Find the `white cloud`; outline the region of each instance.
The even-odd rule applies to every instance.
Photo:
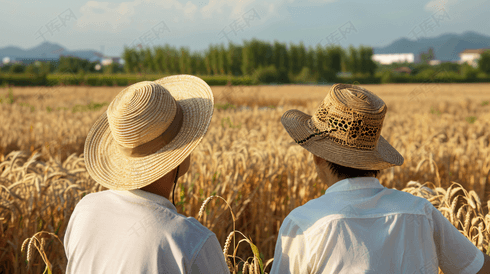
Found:
[[[77,27],[83,30],[102,30],[115,32],[120,31],[143,18],[148,21],[154,20],[159,21],[165,18],[174,18],[177,23],[181,17],[193,20],[198,7],[189,1],[184,5],[176,0],[166,0],[162,1],[156,0],[136,0],[128,2],[123,2],[118,4],[98,1],[89,1],[80,8],[81,15],[77,22]]]
[[[187,18],[193,18],[195,14],[197,11],[197,6],[192,3],[189,0],[189,3],[188,1],[184,7],[183,6],[183,11]]]
[[[429,11],[435,11],[443,9],[447,9],[449,6],[453,5],[458,1],[456,0],[431,0],[426,4],[424,8]]]
[[[115,30],[120,26],[129,24],[131,20],[130,19],[134,12],[134,3],[130,2],[124,2],[120,4],[117,4],[106,2],[88,1],[85,5],[80,8],[81,15],[77,21],[77,27],[83,29],[89,27],[105,28]]]
[[[279,20],[289,13],[283,11],[288,6],[313,6],[324,5],[328,3],[335,2],[337,0],[272,0],[268,1],[254,0],[211,0],[204,6],[200,8],[188,0],[185,5],[177,0],[135,0],[119,3],[115,3],[92,0],[85,3],[80,9],[81,16],[77,19],[77,28],[81,31],[108,31],[114,33],[126,30],[130,27],[141,28],[141,26],[153,21],[156,23],[162,20],[169,23],[190,24],[194,26],[199,23],[225,25],[241,17],[248,12],[256,12],[259,16],[262,23],[270,19]]]
[[[203,18],[211,18],[215,16],[225,16],[227,19],[236,17],[241,15],[249,9],[251,9],[254,2],[261,3],[256,0],[242,0],[238,1],[220,0],[210,0],[208,4],[201,8],[200,12]]]
[[[338,1],[336,0],[288,0],[289,3],[292,4],[306,6],[314,6],[327,4],[332,3]]]
[[[232,19],[240,16],[244,13],[253,8],[261,8],[269,14],[269,12],[273,12],[282,6],[286,5],[291,6],[317,6],[335,2],[338,0],[273,0],[271,1],[247,0],[232,1],[228,0],[210,0],[208,4],[200,9],[200,12],[203,18],[211,18],[217,16],[223,16],[228,19]]]

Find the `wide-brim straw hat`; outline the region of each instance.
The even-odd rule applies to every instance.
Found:
[[[348,167],[365,170],[379,170],[403,164],[404,159],[397,150],[390,145],[381,135],[381,131],[387,107],[383,101],[373,93],[359,86],[347,84],[334,84],[312,117],[298,110],[290,110],[283,114],[281,121],[286,130],[296,143],[300,145],[315,155],[336,164]]]
[[[90,176],[98,183],[110,189],[119,190],[129,190],[141,188],[159,179],[174,169],[184,161],[202,140],[208,128],[212,117],[214,106],[214,100],[211,88],[200,78],[189,75],[176,75],[163,78],[153,82],[147,81],[136,83],[122,90],[109,105],[107,110],[100,116],[91,129],[86,140],[84,150],[85,163]]]

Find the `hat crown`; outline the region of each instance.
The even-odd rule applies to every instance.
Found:
[[[335,84],[320,105],[310,121],[310,128],[315,131],[317,135],[321,135],[330,139],[341,145],[362,150],[372,150],[376,147],[381,131],[383,122],[387,108],[383,100],[371,92],[358,86],[346,84]]]
[[[171,124],[177,112],[177,103],[168,90],[156,83],[147,81],[143,81],[132,85],[126,88],[118,94],[108,107],[107,112],[107,117],[112,136],[119,145],[129,148],[133,148],[146,143],[154,139],[163,133]]]
[[[377,96],[371,92],[358,86],[346,84],[337,84],[331,91],[323,101],[335,100],[339,104],[343,105],[344,107],[353,111],[369,113],[381,113],[386,106],[384,102]]]

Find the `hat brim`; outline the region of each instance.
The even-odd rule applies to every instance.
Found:
[[[342,146],[326,138],[312,139],[300,145],[313,154],[324,159],[342,166],[365,170],[380,170],[395,166],[403,165],[404,159],[400,153],[394,148],[380,135],[377,145],[374,150],[359,150],[354,148]],[[288,133],[295,141],[302,140],[315,133],[309,126],[308,121],[313,117],[298,110],[290,110],[283,114],[281,121],[284,127]]]
[[[214,100],[211,88],[200,78],[190,75],[177,75],[167,77],[154,81],[169,91],[181,108],[183,113],[183,121],[179,132],[171,142],[154,153],[143,157],[132,157],[124,155],[118,148],[110,130],[106,112],[102,114],[92,127],[87,137],[84,148],[84,156],[87,169],[92,178],[105,187],[116,190],[129,190],[141,188],[152,183],[174,169],[185,160],[202,140],[210,124],[214,108]]]

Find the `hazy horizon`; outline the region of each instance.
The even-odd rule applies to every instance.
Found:
[[[210,44],[243,44],[243,40],[257,39],[272,42],[276,40],[283,43],[298,43],[302,41],[307,46],[335,44],[343,47],[365,45],[376,47],[383,47],[402,37],[412,40],[424,37],[434,37],[447,33],[461,34],[470,30],[490,37],[490,22],[484,18],[490,10],[490,5],[485,5],[483,0],[464,2],[460,0],[435,1],[421,0],[394,3],[387,1],[368,3],[352,1],[320,0],[274,0],[270,1],[242,0],[235,2],[222,0],[194,1],[167,0],[163,2],[152,0],[137,0],[126,2],[116,0],[100,1],[78,1],[67,3],[57,0],[47,4],[23,1],[11,2],[0,0],[2,7],[0,14],[0,21],[2,25],[0,47],[15,46],[25,49],[35,47],[45,41],[59,44],[69,50],[96,50],[108,56],[120,56],[125,45],[136,45],[151,46],[168,44],[177,47],[184,46],[193,51],[201,51],[207,49]]]

